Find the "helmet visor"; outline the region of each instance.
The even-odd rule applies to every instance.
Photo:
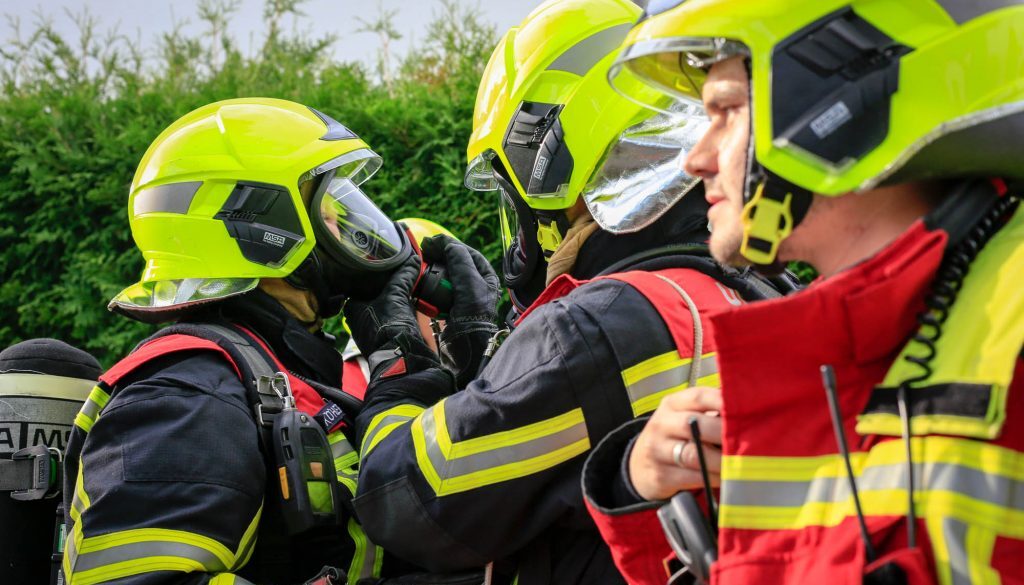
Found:
[[[696,144],[707,129],[708,123],[702,107],[692,104],[677,104],[670,107],[671,112],[652,116],[626,129],[608,149],[581,195],[593,217],[604,230],[617,234],[634,232],[643,229],[658,219],[698,183],[700,179],[687,174],[682,167],[688,152]]]
[[[521,233],[519,217],[511,197],[513,196],[504,189],[498,189],[499,195],[499,219],[503,248],[506,252],[510,249],[517,238],[521,237]]]
[[[404,242],[394,223],[369,199],[350,177],[327,175],[311,206],[311,214],[318,229],[318,239],[327,238],[325,243],[351,263],[371,269],[385,265],[390,266],[392,260],[403,250]]]
[[[704,38],[678,37],[655,39],[639,42],[624,49],[610,69],[608,75],[609,82],[616,91],[633,102],[662,113],[671,113],[674,105],[679,103],[690,104],[701,102],[701,93],[708,69],[715,63],[737,55],[746,55],[750,53],[742,43],[724,38]]]

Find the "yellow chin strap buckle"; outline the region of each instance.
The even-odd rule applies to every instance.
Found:
[[[556,221],[553,220],[547,223],[538,220],[537,239],[544,253],[545,257],[550,257],[561,244],[563,240],[563,236],[560,232]]]
[[[765,189],[766,182],[762,181],[758,185],[753,197],[744,207],[742,212],[743,236],[740,250],[742,255],[754,264],[768,265],[775,262],[779,246],[784,239],[789,236],[793,228],[791,205],[793,194],[789,192],[776,194],[782,199],[775,198],[766,194]]]

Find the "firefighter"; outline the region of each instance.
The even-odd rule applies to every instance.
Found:
[[[380,575],[382,555],[347,511],[355,489],[357,454],[350,444],[351,419],[359,405],[340,391],[343,362],[320,323],[339,312],[344,295],[371,294],[373,279],[385,280],[395,270],[418,273],[420,263],[407,239],[358,187],[380,167],[381,159],[348,128],[317,110],[285,100],[248,98],[218,102],[199,108],[170,125],[147,150],[132,182],[128,206],[132,234],[147,263],[141,279],[111,300],[110,310],[147,323],[171,322],[102,376],[75,420],[66,459],[65,507],[69,517],[63,566],[68,584],[117,582],[139,584],[342,583]]]
[[[616,88],[635,97],[636,84],[661,91],[646,104],[661,109],[679,99],[703,99],[712,123],[687,158],[686,169],[705,180],[714,257],[727,262],[768,267],[779,261],[807,260],[822,277],[804,292],[786,299],[713,315],[722,389],[696,388],[668,397],[641,432],[640,422],[613,435],[591,456],[584,480],[594,515],[630,583],[665,583],[661,560],[670,552],[653,513],[660,500],[694,487],[695,440],[684,421],[697,416],[708,466],[721,480],[716,562],[695,576],[716,583],[1019,583],[1024,534],[1021,530],[1024,451],[1024,296],[1018,282],[1024,263],[1024,217],[1017,204],[1023,191],[1024,65],[1016,48],[1024,31],[1024,6],[1019,3],[806,1],[745,3],[711,1],[658,3],[632,31],[608,77]],[[612,482],[629,486],[627,495],[603,489]]]
[[[369,377],[368,362],[350,336],[341,355],[344,361],[343,368],[344,391],[360,399],[364,396]],[[418,244],[427,238],[442,234],[455,237],[450,231],[433,221],[421,218],[410,217],[398,220],[399,224],[405,226],[414,242]],[[416,317],[421,334],[430,348],[436,353],[437,347],[433,322],[436,321],[438,327],[443,327],[444,321],[434,319],[421,311],[417,311]]]
[[[468,154],[467,187],[488,193],[499,206],[505,251],[503,275],[518,313],[516,327],[479,374],[458,357],[494,340],[498,282],[483,256],[454,240],[440,236],[423,242],[425,259],[445,262],[453,278],[454,305],[440,338],[441,359],[459,373],[453,376],[443,369],[418,332],[408,293],[411,277],[399,275],[373,303],[349,303],[344,310],[355,340],[370,360],[371,379],[357,426],[361,440],[360,486],[355,508],[369,535],[395,554],[437,571],[490,564],[491,582],[548,583],[618,583],[622,580],[583,505],[578,479],[585,454],[611,429],[654,408],[664,394],[688,385],[716,383],[714,342],[704,316],[709,311],[777,293],[763,281],[723,270],[707,257],[706,206],[695,179],[680,170],[680,153],[700,135],[700,117],[684,109],[670,116],[653,116],[610,90],[604,80],[605,68],[641,9],[628,0],[561,0],[545,2],[499,42],[481,80]],[[650,215],[646,195],[655,192],[667,203],[659,216]]]

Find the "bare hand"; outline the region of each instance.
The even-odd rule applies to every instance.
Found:
[[[664,500],[681,491],[700,488],[703,484],[696,446],[692,441],[689,423],[691,417],[697,417],[711,483],[716,486],[720,483],[722,422],[716,411],[721,411],[722,403],[720,388],[694,387],[677,392],[664,398],[640,434],[629,456],[629,472],[631,481],[638,494],[648,500]],[[684,445],[679,452],[679,444]]]

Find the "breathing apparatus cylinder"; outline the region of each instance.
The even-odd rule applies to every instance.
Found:
[[[90,354],[55,339],[35,339],[16,344],[0,352],[0,501],[0,524],[8,529],[0,531],[0,583],[48,583],[51,578],[51,555],[54,551],[54,537],[63,521],[62,517],[56,522],[61,484],[60,454],[65,450],[74,419],[101,373],[100,364]]]

